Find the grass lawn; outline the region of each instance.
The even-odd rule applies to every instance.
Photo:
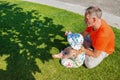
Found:
[[[82,66],[78,68],[70,69],[63,67],[60,63],[59,59],[53,59],[51,58],[51,54],[53,54],[57,53],[69,45],[68,44],[64,35],[65,30],[69,30],[73,32],[80,32],[85,29],[84,17],[78,14],[73,13],[65,10],[59,9],[44,5],[27,2],[18,0],[10,0],[2,1],[4,0],[0,1],[0,80],[116,80],[120,79],[120,44],[120,39],[119,34],[120,36],[120,30],[113,28],[116,38],[115,52],[104,60],[100,65],[95,68],[91,69],[88,69],[83,66]]]

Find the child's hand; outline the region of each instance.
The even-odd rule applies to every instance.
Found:
[[[65,34],[66,37],[68,35],[68,31],[66,31]]]
[[[65,33],[65,37],[66,36],[70,33],[72,32],[70,31],[66,31]]]

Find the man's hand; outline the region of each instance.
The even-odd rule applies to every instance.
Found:
[[[85,47],[83,45],[81,48],[81,52],[85,52]]]

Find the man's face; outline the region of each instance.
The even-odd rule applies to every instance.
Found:
[[[85,14],[85,22],[87,26],[87,27],[94,26],[94,20],[89,14]]]

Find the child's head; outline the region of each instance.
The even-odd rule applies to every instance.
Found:
[[[81,49],[84,39],[82,35],[78,33],[72,34],[74,33],[68,33],[67,38],[68,42],[72,48],[77,50]]]

